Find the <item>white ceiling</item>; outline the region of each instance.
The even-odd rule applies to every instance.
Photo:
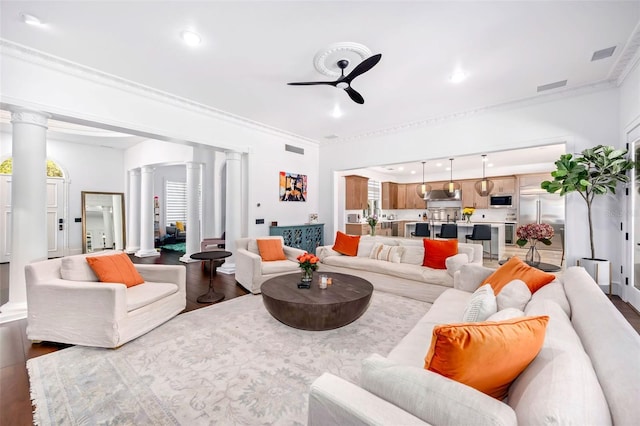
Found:
[[[340,140],[485,107],[511,103],[539,96],[537,86],[568,79],[567,87],[544,93],[557,93],[614,81],[638,48],[640,1],[332,1],[6,1],[0,2],[0,36],[5,39],[195,101],[243,117],[320,142],[328,135],[338,135]],[[314,70],[313,61],[315,53],[336,42],[357,42],[382,55],[381,63],[352,82],[365,99],[365,105],[353,103],[343,91],[329,86],[287,87],[286,82],[331,79]],[[193,29],[203,37],[199,47],[186,47],[179,36],[183,29]],[[593,51],[615,46],[613,57],[591,63]],[[457,66],[465,70],[469,77],[458,85],[447,80]],[[33,14],[45,22],[41,27],[28,26],[20,18],[21,13]],[[339,119],[331,115],[336,106],[344,113]],[[359,61],[351,55],[352,67]]]

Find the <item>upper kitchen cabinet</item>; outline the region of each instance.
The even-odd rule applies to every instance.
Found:
[[[425,209],[426,205],[425,200],[420,197],[417,192],[417,187],[421,184],[412,183],[405,185],[406,194],[405,209]]]
[[[492,178],[488,178],[494,182],[494,188],[491,194],[514,194],[516,191],[516,178],[507,176],[508,177]]]
[[[478,209],[487,209],[489,204],[489,197],[484,197],[478,194],[475,188],[475,184],[476,180],[464,180],[460,181],[461,185],[462,199],[462,207],[472,207]],[[495,192],[495,186],[494,189]]]
[[[398,184],[391,182],[382,182],[382,209],[398,209]]]
[[[406,184],[397,184],[397,209],[406,209]]]
[[[345,210],[360,210],[367,209],[368,205],[368,178],[351,174],[350,176],[345,176]]]

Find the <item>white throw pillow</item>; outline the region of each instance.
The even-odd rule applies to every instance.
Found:
[[[478,322],[487,320],[488,317],[497,312],[497,307],[496,298],[490,285],[487,284],[478,288],[472,295],[464,311],[462,321],[465,322]]]
[[[377,244],[382,244],[378,242],[373,238],[367,238],[366,236],[362,236],[359,241],[358,246],[357,257],[369,257],[373,248]]]
[[[531,292],[526,284],[521,280],[515,279],[502,288],[496,297],[498,310],[500,311],[507,308],[514,308],[523,311],[532,296]]]
[[[502,310],[498,310],[495,314],[493,314],[487,318],[487,321],[493,321],[497,322],[517,318],[526,316],[525,315],[524,311],[514,308],[507,308]]]
[[[467,254],[463,253],[459,253],[449,257],[445,259],[445,264],[448,274],[453,277],[454,273],[460,269],[464,265],[469,263],[469,258]]]
[[[424,246],[404,246],[404,252],[402,256],[401,263],[416,265],[422,266],[424,259]]]
[[[373,247],[370,253],[370,258],[373,259],[386,261],[394,263],[400,263],[402,256],[403,251],[404,253],[404,247],[397,246],[393,246],[385,245],[381,243],[376,243]]]

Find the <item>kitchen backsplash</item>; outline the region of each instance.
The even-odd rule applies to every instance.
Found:
[[[516,222],[516,209],[476,209],[471,218],[471,222],[507,222],[511,221]],[[401,209],[397,210],[382,210],[380,214],[380,219],[407,220],[421,220],[424,212],[429,215],[429,211],[424,209],[420,210],[416,209]],[[362,222],[366,222],[366,216],[363,216],[361,210],[345,211],[345,222],[347,222],[347,214],[359,214]],[[462,220],[461,209],[458,215],[458,220]]]

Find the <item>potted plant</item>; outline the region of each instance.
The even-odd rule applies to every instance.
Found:
[[[593,202],[596,195],[615,194],[618,183],[626,183],[630,180],[626,172],[634,167],[633,161],[627,159],[627,149],[617,149],[611,146],[598,145],[592,148],[583,150],[579,155],[564,154],[555,162],[556,170],[551,173],[553,180],[542,182],[541,187],[549,193],[558,193],[562,196],[576,191],[586,203],[590,242],[590,258],[583,258],[581,264],[599,284],[610,279],[610,263],[606,260],[596,258],[593,230],[592,209]]]

